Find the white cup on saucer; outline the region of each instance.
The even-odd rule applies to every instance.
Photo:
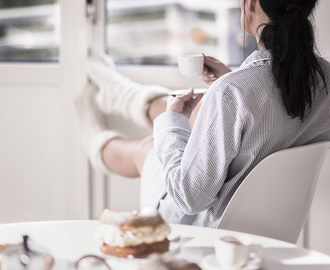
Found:
[[[237,269],[242,267],[252,258],[256,256],[256,251],[260,250],[260,246],[254,245],[253,242],[253,238],[247,235],[241,235],[243,236],[235,237],[229,236],[223,237],[216,239],[215,246],[215,254],[218,262],[221,267],[225,269]]]
[[[201,54],[193,54],[195,55],[179,56],[177,60],[180,72],[185,76],[188,77],[195,76],[200,74],[203,72],[204,62],[204,56]]]

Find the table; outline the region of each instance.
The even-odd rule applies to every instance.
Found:
[[[47,248],[54,257],[55,261],[54,270],[59,270],[72,269],[73,262],[77,260],[82,256],[88,254],[102,255],[99,249],[99,244],[94,235],[96,227],[99,223],[97,220],[85,220],[81,221],[52,221],[5,224],[0,225],[0,244],[9,243],[18,243],[22,241],[22,235],[27,234],[37,244]],[[279,270],[305,270],[309,269],[314,270],[330,270],[330,256],[315,251],[307,250],[292,244],[272,239],[253,235],[255,243],[263,246],[263,262],[262,269]],[[224,236],[237,236],[243,234],[238,232],[223,230],[182,225],[171,225],[172,231],[181,235],[181,239],[189,240],[181,244],[180,253],[175,256],[184,258],[197,263],[200,263],[203,257],[214,252],[214,240],[219,237]]]

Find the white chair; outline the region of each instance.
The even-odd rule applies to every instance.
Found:
[[[223,215],[218,224],[217,228],[238,231],[277,239],[293,243],[297,242],[300,232],[306,222],[311,206],[319,174],[330,146],[330,142],[322,142],[288,149],[274,153],[263,160],[250,172],[231,199]]]

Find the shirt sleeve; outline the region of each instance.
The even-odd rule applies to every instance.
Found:
[[[178,207],[186,214],[193,215],[210,208],[217,201],[219,192],[223,184],[226,180],[229,167],[232,161],[236,156],[240,146],[242,130],[242,124],[240,113],[239,103],[231,97],[216,89],[210,89],[204,100],[195,123],[193,131],[189,124],[189,120],[186,116],[173,112],[166,112],[157,117],[154,122],[154,143],[156,155],[161,165],[162,177],[167,192],[175,202]]]

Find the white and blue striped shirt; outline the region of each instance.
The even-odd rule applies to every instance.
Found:
[[[255,51],[246,60],[239,69],[220,78],[212,84],[205,97],[192,131],[188,118],[175,112],[166,112],[157,117],[154,122],[154,152],[150,154],[146,160],[142,176],[141,195],[141,207],[158,205],[158,209],[166,221],[170,223],[187,224],[199,226],[216,227],[219,220],[233,194],[247,175],[262,159],[275,152],[284,149],[330,139],[330,98],[325,89],[318,89],[313,100],[313,107],[307,112],[304,121],[289,116],[286,110],[272,73],[271,60],[271,55],[269,51]],[[326,74],[330,74],[330,63],[320,58],[325,68]]]

